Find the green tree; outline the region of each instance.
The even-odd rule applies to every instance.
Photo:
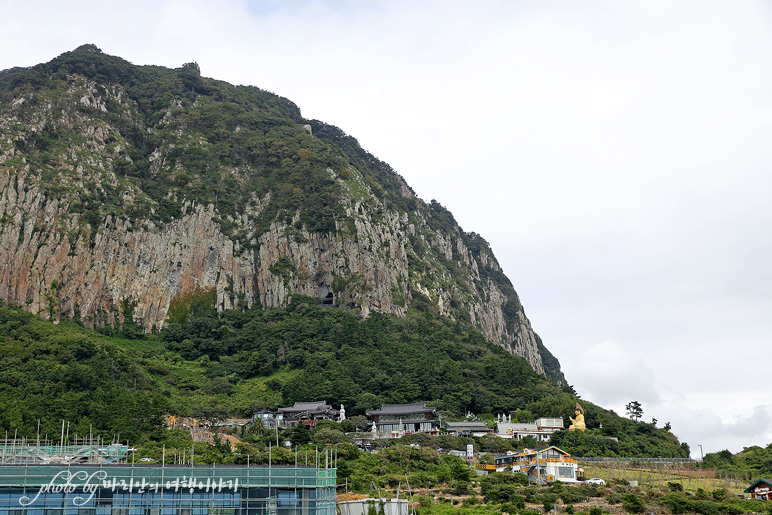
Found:
[[[313,441],[321,445],[334,444],[344,442],[346,437],[341,430],[325,427],[313,432]]]
[[[290,440],[294,446],[302,445],[311,442],[311,434],[306,425],[302,423],[299,423],[293,428],[290,436]]]
[[[256,418],[244,426],[244,436],[253,436],[258,437],[262,435],[265,431],[265,424],[261,418]]]
[[[641,418],[643,414],[643,410],[640,403],[637,401],[630,401],[626,406],[626,412],[629,418],[633,420],[637,421]]]

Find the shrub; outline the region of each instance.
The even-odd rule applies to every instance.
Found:
[[[468,481],[455,481],[451,493],[454,495],[466,495],[470,494],[470,489]]]
[[[483,485],[482,490],[486,503],[501,503],[510,501],[515,497],[521,497],[516,494],[517,490],[511,485],[497,485],[493,486]]]
[[[590,510],[589,515],[602,515],[603,512],[602,512],[601,508],[597,507],[592,507]]]
[[[523,485],[528,485],[529,481],[528,477],[525,473],[519,472],[518,473],[514,473],[512,476],[512,481],[514,484]]]
[[[516,495],[508,502],[502,504],[502,511],[512,514],[518,513],[518,511],[525,509],[525,501],[523,497]]]
[[[431,507],[434,503],[434,497],[431,495],[419,495],[415,497],[420,507],[425,508]]]
[[[667,495],[660,500],[660,504],[670,510],[675,515],[679,515],[689,510],[689,500],[674,492]]]
[[[625,510],[631,513],[641,513],[645,510],[646,506],[641,498],[634,494],[626,494],[623,498],[622,504]]]
[[[524,496],[526,502],[531,503],[538,502],[536,498],[538,494],[538,487],[534,486],[531,486],[524,489],[519,490]]]
[[[720,511],[719,509],[720,505],[712,501],[704,500],[696,501],[691,503],[691,510],[702,515],[719,515]]]
[[[712,490],[711,495],[715,501],[721,502],[727,498],[727,490],[723,488],[719,488],[720,489]]]
[[[570,504],[584,502],[588,497],[593,496],[598,496],[593,489],[588,490],[581,487],[570,488],[566,488],[558,494],[560,499],[562,499],[565,504]]]

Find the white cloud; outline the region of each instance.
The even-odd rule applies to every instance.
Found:
[[[613,342],[605,342],[578,349],[573,362],[564,364],[565,374],[574,382],[578,393],[584,398],[614,410],[620,414],[625,414],[625,404],[634,400],[646,404],[659,402],[659,395],[656,390],[655,371],[641,358],[620,344]]]
[[[685,405],[677,405],[665,408],[667,419],[671,421],[674,433],[683,441],[689,443],[692,457],[696,458],[701,457],[701,453],[717,452],[721,450],[727,449],[734,453],[739,452],[744,448],[754,445],[765,447],[772,441],[772,416],[769,405],[760,405],[747,412],[734,416],[729,416],[720,412],[720,407],[713,407],[706,409],[693,408]]]
[[[713,349],[703,349],[707,355],[689,357],[690,349],[683,352],[664,349],[646,353],[648,358],[618,343],[604,342],[578,350],[573,360],[564,364],[564,372],[574,382],[574,387],[582,397],[625,416],[627,403],[634,400],[641,403],[646,422],[656,418],[659,428],[669,421],[674,434],[690,445],[692,457],[700,458],[700,444],[704,453],[715,452],[725,449],[737,452],[748,446],[755,445],[765,446],[772,441],[772,413],[768,405],[751,403],[765,400],[763,393],[743,400],[746,386],[735,376],[726,376],[717,370],[715,357],[708,356]],[[663,364],[662,356],[668,354],[678,356],[667,366],[652,365],[651,361]],[[764,375],[763,366],[748,368],[746,377],[752,377],[756,368]]]

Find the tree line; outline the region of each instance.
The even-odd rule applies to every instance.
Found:
[[[72,433],[97,432],[110,439],[120,433],[122,439],[156,441],[162,437],[165,413],[216,421],[229,417],[249,418],[258,409],[292,405],[296,401],[324,400],[334,405],[343,404],[354,418],[384,403],[427,402],[443,413],[444,420],[460,420],[470,411],[492,421],[495,413],[513,413],[515,421],[530,422],[539,417],[569,417],[578,399],[570,386],[558,386],[532,370],[525,361],[486,341],[479,332],[459,322],[420,313],[401,318],[376,313],[365,319],[336,308],[322,309],[314,299],[295,295],[284,308],[231,310],[217,313],[208,295],[200,295],[176,306],[169,324],[157,335],[117,329],[111,337],[63,319],[57,326],[17,307],[0,306],[0,428],[32,436],[40,419],[45,433],[54,434],[64,418],[72,423]],[[688,457],[688,447],[665,429],[621,417],[582,399],[588,428],[586,432],[556,432],[553,442],[576,456],[649,456]]]

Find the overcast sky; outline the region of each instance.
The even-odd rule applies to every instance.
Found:
[[[399,172],[425,201],[434,199],[450,209],[463,229],[486,237],[521,298],[533,326],[560,361],[567,378],[583,398],[622,413],[629,400],[641,401],[645,420],[670,421],[675,434],[699,457],[701,444],[705,453],[772,443],[772,418],[770,340],[772,321],[772,3],[737,0],[548,1],[305,1],[16,1],[0,0],[0,69],[38,64],[87,42],[135,63],[176,67],[195,60],[205,76],[269,90],[295,101],[305,115],[338,126]]]

